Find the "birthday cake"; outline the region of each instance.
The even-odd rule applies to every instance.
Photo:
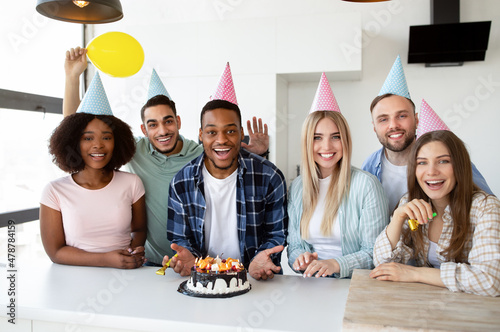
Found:
[[[191,274],[189,280],[182,282],[178,291],[187,295],[203,297],[229,297],[242,294],[248,292],[251,286],[247,278],[247,271],[239,261],[231,258],[224,259],[218,258],[207,257],[203,259],[197,259],[194,266],[191,269]]]

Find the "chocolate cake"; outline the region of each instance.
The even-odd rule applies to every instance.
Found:
[[[207,257],[204,259],[198,259],[191,270],[191,275],[189,279],[181,284],[179,291],[193,296],[208,297],[228,297],[245,293],[249,291],[251,287],[247,277],[247,271],[238,260],[229,258],[225,259]]]

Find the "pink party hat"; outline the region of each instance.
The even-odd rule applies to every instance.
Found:
[[[407,84],[406,79],[401,61],[400,56],[398,55],[385,81],[383,86],[378,95],[380,96],[389,93],[411,99]]]
[[[332,111],[341,112],[328,80],[324,72],[323,71],[311,108],[309,112],[310,113],[317,111]]]
[[[229,63],[227,63],[224,71],[220,79],[215,93],[211,96],[210,100],[224,100],[232,103],[238,105],[237,101],[230,68]]]
[[[97,115],[113,115],[110,105],[101,80],[98,72],[96,72],[94,77],[91,82],[89,87],[86,92],[77,110],[77,113],[87,113]]]
[[[417,129],[417,139],[425,133],[440,130],[446,130],[451,131],[447,126],[441,119],[427,103],[426,101],[422,99],[419,116],[418,115],[419,121]]]

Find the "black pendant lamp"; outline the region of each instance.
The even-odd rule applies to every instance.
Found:
[[[36,10],[41,14],[52,19],[68,22],[91,24],[108,23],[120,20],[123,16],[122,7],[119,0],[88,0],[84,1],[60,0],[38,0],[37,3]]]

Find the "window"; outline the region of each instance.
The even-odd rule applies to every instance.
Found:
[[[0,213],[8,212],[38,207],[41,190],[51,180],[64,175],[62,171],[52,163],[47,150],[47,144],[51,133],[61,120],[63,115],[46,113],[5,109],[0,109],[0,134],[3,138],[0,142],[0,181],[0,203]]]
[[[20,254],[24,252],[31,254],[42,251],[39,239],[39,227],[37,221],[21,224],[19,222],[37,220],[39,200],[42,189],[47,182],[62,175],[61,171],[53,165],[47,151],[47,141],[52,131],[62,118],[61,99],[64,92],[64,58],[66,49],[76,46],[82,46],[83,25],[56,21],[38,14],[35,9],[36,2],[28,1],[17,1],[11,3],[0,12],[0,27],[2,34],[0,42],[0,128],[0,263],[5,261],[7,231],[5,227],[13,214],[18,218],[16,227],[17,249]]]
[[[81,44],[83,25],[51,20],[37,13],[33,2],[18,1],[10,4],[6,10],[0,11],[0,24],[2,35],[0,42],[0,98],[0,181],[0,214],[8,212],[36,208],[41,191],[45,183],[62,175],[51,162],[47,152],[47,138],[63,116],[52,112],[61,113],[61,101],[64,91],[64,56],[67,49]],[[4,226],[0,219],[0,227]]]

